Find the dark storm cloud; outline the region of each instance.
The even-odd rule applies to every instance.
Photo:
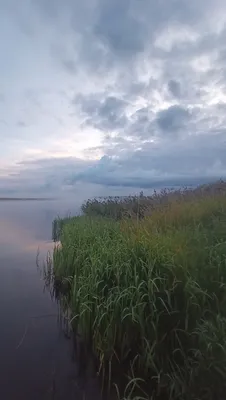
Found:
[[[184,0],[177,0],[164,2],[160,1],[140,0],[139,2],[135,0],[127,0],[123,1],[119,0],[101,0],[97,3],[98,17],[94,29],[94,34],[107,45],[111,52],[123,58],[127,56],[134,57],[137,53],[142,52],[150,45],[150,43],[156,36],[160,30],[175,22],[197,24],[200,15],[203,11],[204,0],[201,0],[198,4],[194,1],[188,2]]]
[[[158,125],[162,131],[172,131],[176,132],[180,129],[184,127],[185,123],[189,120],[190,116],[190,115],[189,111],[180,106],[176,105],[174,105],[165,110],[159,111],[157,114],[157,116],[156,120]]]
[[[106,44],[111,51],[119,56],[124,57],[133,55],[144,50],[144,47],[147,39],[148,27],[144,22],[142,18],[139,20],[135,14],[134,1],[127,0],[121,1],[122,0],[106,1],[100,1],[98,18],[94,27],[94,34],[105,44]],[[146,6],[145,4],[141,4],[141,9]]]
[[[118,186],[124,186],[150,188],[156,187],[159,185],[184,185],[200,183],[226,176],[226,163],[225,154],[226,148],[225,129],[218,133],[212,132],[207,135],[198,135],[194,138],[188,137],[183,141],[178,141],[176,144],[171,141],[166,142],[164,146],[149,142],[146,142],[140,150],[131,151],[116,159],[105,156],[91,167],[90,166],[74,176],[71,181],[72,183],[81,182]]]
[[[168,89],[170,93],[174,96],[179,98],[181,94],[181,92],[180,83],[172,79],[168,83]]]
[[[183,24],[189,24],[194,27],[198,25],[201,17],[205,17],[206,11],[211,0],[190,1],[180,0],[161,1],[149,0],[107,0],[85,0],[82,2],[76,2],[72,0],[66,0],[62,2],[58,0],[32,0],[43,16],[56,25],[59,29],[66,26],[73,31],[75,43],[78,39],[79,45],[75,51],[79,56],[80,62],[87,63],[91,66],[110,68],[114,67],[128,61],[128,59],[135,61],[137,56],[144,53],[153,43],[155,39],[163,29],[178,23]],[[130,68],[134,67],[133,63]]]
[[[149,139],[157,134],[156,129],[154,123],[153,123],[155,115],[153,111],[151,110],[151,106],[147,107],[143,107],[138,109],[136,112],[131,115],[130,119],[130,123],[126,132],[126,135],[139,138],[142,139]]]
[[[127,103],[123,100],[114,96],[109,96],[105,94],[103,95],[98,95],[85,96],[79,95],[73,100],[73,104],[80,107],[82,112],[85,117],[85,123],[101,130],[105,131],[121,129],[126,126],[127,122],[127,118],[125,114]]]
[[[139,188],[142,189],[147,189],[151,190],[155,189],[171,187],[171,188],[189,186],[194,186],[207,183],[219,179],[218,175],[211,177],[202,177],[204,176],[196,177],[177,177],[173,178],[169,177],[161,177],[158,179],[155,177],[138,177],[134,175],[129,177],[111,176],[98,176],[98,175],[92,178],[86,176],[78,178],[78,182],[81,181],[87,184],[93,183],[97,185],[102,185],[112,187],[129,187],[135,189]]]

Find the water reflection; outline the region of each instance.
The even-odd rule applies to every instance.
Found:
[[[77,399],[84,398],[84,396],[75,375],[75,364],[72,358],[72,344],[66,340],[64,334],[57,325],[57,307],[51,300],[49,294],[43,291],[43,282],[36,269],[36,257],[37,249],[40,248],[40,257],[44,256],[52,247],[51,236],[51,227],[52,221],[56,214],[65,215],[70,209],[74,214],[78,209],[74,202],[53,201],[43,202],[4,202],[0,201],[0,313],[1,319],[0,342],[0,398],[6,400],[22,400]],[[86,384],[85,398],[90,399],[98,398],[95,381],[89,380]]]

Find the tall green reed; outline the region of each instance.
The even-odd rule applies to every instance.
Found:
[[[75,330],[79,329],[85,340],[91,344],[99,365],[99,373],[112,384],[116,384],[119,392],[125,390],[125,396],[130,398],[137,393],[147,393],[150,399],[219,399],[226,387],[226,226],[226,198],[224,194],[205,190],[205,195],[198,193],[189,193],[185,200],[177,198],[153,210],[151,217],[144,217],[142,221],[135,219],[117,220],[84,216],[69,219],[63,226],[61,233],[61,246],[56,247],[53,259],[54,279],[61,282],[62,293],[71,312],[71,323]],[[120,383],[119,376],[123,378]]]

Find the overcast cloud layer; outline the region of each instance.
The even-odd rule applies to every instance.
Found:
[[[0,0],[0,193],[28,193],[43,194],[62,193],[66,190],[81,191],[89,186],[95,194],[102,193],[107,186],[110,194],[122,187],[126,192],[130,189],[202,182],[226,176],[226,3],[222,0],[87,0],[80,1],[68,0]]]

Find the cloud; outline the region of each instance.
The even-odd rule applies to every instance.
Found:
[[[78,173],[82,171],[89,166],[93,165],[92,161],[86,161],[73,157],[57,158],[51,157],[53,158],[48,158],[33,160],[22,161],[12,168],[10,172],[7,176],[0,176],[0,193],[32,193],[32,195],[38,195],[38,194],[50,196],[62,196],[65,191],[72,189],[67,183],[72,177],[75,172]]]
[[[75,74],[77,69],[76,64],[74,61],[69,59],[70,60],[64,60],[62,61],[63,65],[68,72],[74,75]]]
[[[2,53],[0,68],[0,190],[44,193],[71,192],[85,186],[96,192],[94,186],[103,192],[103,186],[117,190],[122,186],[128,189],[139,187],[151,188],[155,185],[194,182],[225,176],[226,76],[225,56],[226,52],[226,6],[223,0],[190,0],[170,0],[164,3],[151,0],[85,0],[78,2],[71,0],[24,0],[22,9],[16,0],[2,0],[0,4],[0,42]]]
[[[99,8],[99,13],[94,29],[95,34],[109,49],[113,53],[123,58],[129,56],[134,56],[134,54],[141,52],[144,50],[147,39],[148,27],[142,17],[143,12],[147,6],[147,2],[142,1],[140,10],[141,18],[137,18],[136,9],[136,2],[127,0],[123,1],[117,0],[111,0],[107,2],[103,0],[101,0]]]
[[[27,126],[26,122],[22,121],[18,121],[17,124],[17,126],[23,128]]]
[[[107,96],[105,94],[102,96],[92,95],[89,97],[81,95],[74,99],[73,103],[80,106],[82,112],[85,116],[85,123],[106,132],[123,128],[127,123],[127,119],[125,113],[127,103],[123,100],[114,96]]]
[[[162,131],[167,131],[176,132],[184,127],[187,121],[189,120],[190,116],[189,111],[182,107],[178,105],[176,105],[169,107],[170,108],[158,112],[156,120],[159,127]]]
[[[168,142],[163,145],[150,142],[146,142],[142,148],[115,158],[105,156],[93,166],[87,168],[74,176],[71,181],[73,184],[80,181],[88,183],[101,183],[106,185],[125,186],[145,188],[153,188],[160,185],[165,186],[180,185],[200,183],[226,176],[226,169],[225,152],[226,146],[225,131],[206,135],[198,135],[195,137],[188,137],[176,143]]]
[[[171,79],[168,83],[168,89],[171,95],[172,94],[174,96],[179,98],[181,94],[181,92],[180,83],[173,79]]]

